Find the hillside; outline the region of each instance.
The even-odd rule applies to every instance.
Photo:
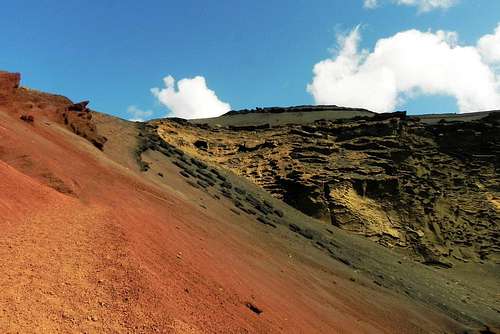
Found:
[[[201,126],[174,120],[133,123],[93,111],[88,103],[74,103],[67,98],[20,87],[20,76],[0,71],[0,229],[0,262],[3,274],[0,278],[0,332],[199,333],[464,333],[489,333],[499,328],[498,271],[492,244],[485,259],[456,263],[451,270],[422,264],[397,249],[390,249],[365,238],[348,232],[342,225],[314,219],[288,205],[275,193],[271,194],[217,155],[210,156],[212,135],[223,135],[228,147],[237,143],[220,127]],[[494,184],[484,182],[485,194],[491,191],[491,202],[496,203]],[[249,142],[242,146],[252,152],[268,149]],[[266,153],[258,164],[273,163]],[[245,136],[248,130],[233,130],[234,136]],[[263,138],[276,128],[260,130]],[[356,194],[355,199],[376,201]]]
[[[415,259],[428,264],[449,267],[458,262],[499,263],[500,187],[500,112],[487,112],[464,115],[427,115],[411,117],[401,113],[360,116],[357,110],[328,107],[329,111],[313,107],[301,108],[263,109],[251,112],[233,113],[208,121],[181,122],[176,120],[159,120],[154,122],[163,138],[180,149],[187,150],[205,161],[221,165],[267,190],[274,196],[308,215],[356,234],[360,234],[385,246],[399,248]],[[262,124],[265,114],[282,116],[282,123]],[[290,123],[296,113],[310,113],[308,122]]]

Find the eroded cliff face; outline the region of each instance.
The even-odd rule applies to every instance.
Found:
[[[45,120],[50,120],[62,123],[76,134],[86,139],[99,149],[102,149],[106,141],[105,137],[97,133],[96,127],[92,119],[93,115],[92,111],[88,107],[89,101],[74,103],[67,98],[59,95],[50,94],[27,88],[21,86],[21,75],[18,73],[13,73],[0,71],[0,107],[4,107],[9,113],[14,114],[21,119],[35,126],[36,124]]]
[[[8,104],[16,93],[17,89],[19,88],[20,80],[20,73],[11,73],[3,71],[0,71],[0,105],[4,105]]]
[[[443,118],[423,117],[407,117],[402,113],[355,117],[351,119],[319,120],[307,124],[265,125],[238,127],[218,125],[216,119],[209,124],[196,124],[178,120],[155,121],[160,136],[169,143],[193,154],[210,163],[219,164],[251,180],[277,197],[308,215],[369,238],[386,246],[402,248],[415,258],[429,264],[447,267],[458,261],[468,262],[499,261],[500,189],[499,167],[500,147],[500,112],[478,114],[468,119],[448,115]]]

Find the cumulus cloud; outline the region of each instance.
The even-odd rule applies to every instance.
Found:
[[[178,81],[176,91],[175,83],[175,79],[170,75],[164,78],[165,88],[152,88],[150,92],[157,98],[160,103],[169,108],[171,112],[168,116],[171,116],[189,119],[216,117],[231,110],[230,104],[220,101],[215,92],[207,87],[205,78],[201,76],[197,76],[193,78],[186,78]]]
[[[482,56],[485,61],[491,64],[500,64],[500,25],[499,23],[494,33],[495,34],[489,34],[484,36],[479,39],[478,44],[478,49]]]
[[[426,12],[431,11],[437,9],[446,9],[451,7],[457,4],[459,0],[389,0],[385,1],[373,0],[364,0],[364,7],[371,9],[378,7],[380,4],[380,2],[385,2],[392,3],[398,5],[414,6],[418,8],[419,12]]]
[[[378,112],[390,112],[407,99],[425,95],[445,95],[455,97],[460,112],[500,108],[500,79],[493,66],[484,60],[487,54],[489,58],[497,59],[491,38],[483,39],[484,52],[475,46],[462,46],[458,44],[458,35],[453,32],[438,31],[434,33],[411,30],[400,32],[391,37],[378,40],[373,51],[359,49],[360,35],[359,26],[349,34],[338,38],[339,49],[333,57],[317,63],[313,70],[314,76],[312,81],[307,87],[308,92],[313,96],[317,104],[333,104],[366,108]]]
[[[127,112],[131,117],[128,119],[131,121],[143,121],[150,118],[153,115],[153,111],[149,110],[143,110],[134,105],[132,105],[127,108]]]

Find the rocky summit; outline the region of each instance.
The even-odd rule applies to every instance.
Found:
[[[401,249],[417,260],[430,265],[448,267],[458,262],[499,262],[500,198],[500,111],[495,111],[456,115],[437,115],[407,116],[405,112],[386,114],[375,114],[363,109],[342,108],[334,106],[302,106],[289,108],[264,108],[229,113],[218,118],[190,121],[167,119],[154,121],[160,136],[169,143],[207,162],[220,165],[250,180],[283,201],[308,215],[356,234],[362,235],[387,247]]]

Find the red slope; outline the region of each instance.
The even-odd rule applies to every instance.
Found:
[[[196,333],[201,332],[366,333],[434,332],[448,324],[445,320],[418,307],[404,304],[394,296],[350,281],[338,263],[314,259],[317,254],[300,246],[290,247],[267,235],[265,230],[233,220],[227,210],[208,215],[166,188],[161,188],[110,160],[101,152],[53,121],[57,117],[36,117],[34,126],[20,121],[17,112],[0,107],[0,230],[0,264],[2,271],[0,278],[0,332],[163,332]],[[258,316],[245,306],[248,301],[265,311]],[[304,257],[299,252],[310,252]]]

